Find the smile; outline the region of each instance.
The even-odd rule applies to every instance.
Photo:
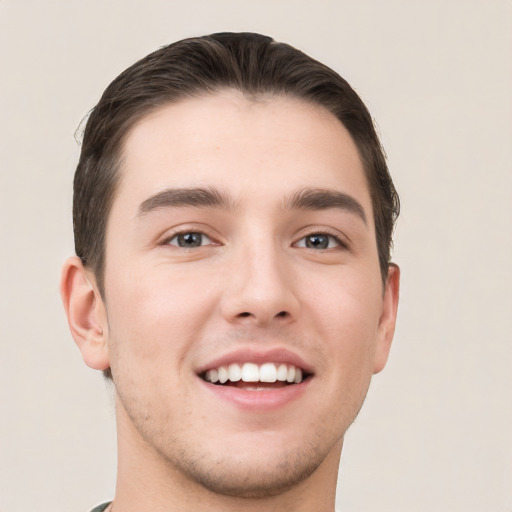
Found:
[[[235,363],[210,369],[200,375],[205,381],[213,384],[222,385],[233,386],[247,390],[256,390],[283,387],[292,384],[300,384],[307,375],[299,368],[292,364],[268,362],[259,365],[251,362],[247,362],[242,364]],[[252,386],[247,386],[246,383],[252,383]],[[257,387],[253,385],[259,383]],[[274,384],[269,387],[268,384]]]

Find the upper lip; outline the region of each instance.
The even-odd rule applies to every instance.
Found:
[[[279,347],[265,350],[254,348],[248,348],[238,349],[225,354],[218,357],[201,366],[197,370],[198,375],[208,370],[217,368],[221,366],[227,366],[233,363],[241,364],[251,362],[249,363],[261,364],[270,362],[277,363],[291,364],[309,374],[313,374],[313,369],[311,365],[305,362],[302,357],[286,348]]]

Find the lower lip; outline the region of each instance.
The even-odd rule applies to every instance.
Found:
[[[299,384],[295,384],[276,389],[250,390],[246,390],[230,386],[223,386],[212,384],[200,379],[200,381],[207,391],[213,395],[232,404],[241,409],[256,411],[271,411],[282,407],[300,398],[309,386],[311,382],[312,378],[310,377]]]

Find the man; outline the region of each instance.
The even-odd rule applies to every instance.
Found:
[[[398,200],[368,111],[349,85],[333,71],[291,47],[259,34],[221,34],[181,41],[152,53],[122,73],[107,89],[88,119],[74,185],[74,228],[76,253],[63,268],[61,290],[71,331],[86,364],[105,373],[114,383],[118,434],[118,476],[114,501],[94,509],[120,512],[143,511],[333,511],[338,469],[344,434],[361,407],[372,375],[384,368],[393,335],[398,301],[399,269],[389,261],[392,227],[398,212]]]

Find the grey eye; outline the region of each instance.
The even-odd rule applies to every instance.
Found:
[[[329,237],[325,235],[310,235],[305,238],[306,247],[316,249],[324,249],[328,248],[329,244]]]
[[[315,233],[306,236],[299,240],[295,245],[298,247],[302,247],[312,249],[323,250],[331,248],[340,246],[339,240],[335,237],[331,235],[320,233]]]
[[[168,243],[172,245],[178,246],[184,248],[194,248],[209,244],[211,243],[210,238],[202,233],[198,232],[186,232],[175,235]]]

